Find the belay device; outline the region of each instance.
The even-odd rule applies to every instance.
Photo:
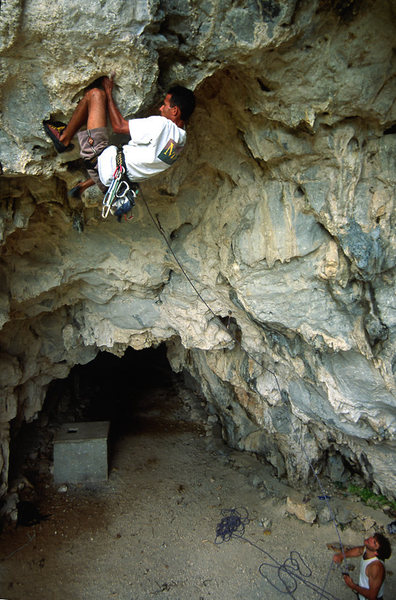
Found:
[[[120,223],[123,214],[126,220],[132,219],[134,215],[127,216],[135,205],[135,199],[139,190],[138,184],[130,181],[127,175],[125,160],[122,147],[117,148],[116,167],[111,183],[103,199],[102,217],[106,219],[110,211],[116,217]]]

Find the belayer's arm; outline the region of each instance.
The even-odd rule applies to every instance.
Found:
[[[336,563],[341,563],[345,554],[345,558],[353,557],[357,557],[362,555],[364,551],[364,546],[358,546],[356,547],[355,547],[345,551],[344,553],[340,552],[336,553],[333,557],[333,561]]]

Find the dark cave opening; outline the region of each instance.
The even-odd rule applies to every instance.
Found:
[[[43,410],[48,414],[50,422],[58,422],[61,416],[63,422],[70,420],[92,421],[109,420],[114,427],[126,428],[135,427],[134,414],[143,410],[141,404],[147,401],[151,391],[158,389],[169,392],[180,380],[180,376],[173,373],[166,356],[166,347],[162,345],[155,349],[145,349],[138,351],[129,347],[121,358],[108,352],[100,352],[94,360],[84,365],[76,365],[65,380],[56,380],[50,385]]]

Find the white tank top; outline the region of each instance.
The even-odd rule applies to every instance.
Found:
[[[359,586],[364,588],[369,589],[369,580],[366,574],[366,569],[373,561],[379,560],[384,566],[384,562],[376,557],[371,558],[366,560],[362,558],[360,565],[360,569]],[[377,595],[377,598],[382,598],[384,591],[384,580]],[[362,594],[358,594],[359,600],[367,600]]]

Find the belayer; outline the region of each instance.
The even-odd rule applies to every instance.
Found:
[[[384,560],[388,559],[391,555],[391,546],[389,540],[379,532],[373,535],[364,540],[364,545],[355,547],[345,551],[345,553],[339,552],[332,557],[334,562],[340,564],[345,556],[346,558],[362,556],[361,560],[359,578],[359,584],[355,583],[348,574],[344,574],[344,581],[348,587],[357,593],[359,600],[382,600],[384,596],[384,591],[385,571]]]
[[[95,184],[105,193],[112,183],[116,171],[122,160],[127,182],[140,182],[168,169],[177,159],[186,142],[185,126],[195,107],[195,97],[193,91],[178,85],[169,89],[159,110],[160,115],[128,120],[123,118],[113,98],[113,77],[104,76],[87,89],[67,125],[49,120],[43,122],[45,131],[51,139],[58,153],[67,152],[73,148],[72,139],[77,132],[81,155],[87,168],[89,178],[75,187],[70,193],[75,197],[79,197],[83,191]],[[130,135],[130,141],[122,147],[122,153],[115,145],[110,145],[107,127],[108,116],[114,133]]]

